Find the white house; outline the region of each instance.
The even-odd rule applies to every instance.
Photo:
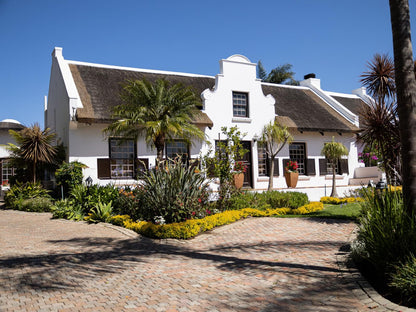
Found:
[[[15,168],[11,167],[8,163],[8,159],[10,158],[10,154],[6,147],[7,147],[8,143],[16,143],[9,133],[9,130],[13,130],[18,131],[25,127],[19,122],[13,119],[5,119],[0,122],[0,173],[1,171],[0,180],[0,187],[1,185],[0,194],[3,189],[7,189],[9,186],[9,178],[14,175]]]
[[[66,148],[68,161],[79,161],[89,166],[84,172],[85,177],[89,176],[98,184],[114,183],[122,185],[134,183],[135,171],[141,166],[153,167],[155,163],[156,151],[147,146],[143,139],[116,144],[117,138],[106,138],[102,131],[111,121],[111,108],[121,103],[119,95],[123,84],[128,80],[145,78],[150,81],[162,78],[174,83],[180,82],[193,88],[201,97],[200,113],[193,122],[204,131],[213,147],[216,140],[221,140],[221,127],[237,126],[245,135],[243,144],[249,151],[245,158],[248,169],[245,178],[245,186],[255,190],[266,190],[268,183],[268,173],[264,150],[256,143],[265,124],[276,119],[291,131],[294,141],[280,152],[276,161],[274,184],[276,190],[287,190],[284,177],[284,164],[291,158],[299,163],[300,176],[296,191],[306,192],[311,199],[319,199],[331,187],[332,179],[327,161],[320,153],[324,143],[333,139],[344,144],[349,150],[349,156],[340,161],[337,171],[337,184],[339,194],[354,187],[350,182],[354,180],[354,170],[359,167],[355,134],[359,127],[358,111],[369,99],[362,87],[351,94],[328,92],[321,89],[319,80],[313,75],[306,76],[299,86],[293,86],[265,83],[256,78],[256,65],[243,55],[234,55],[220,61],[220,71],[215,77],[183,73],[120,67],[66,60],[62,54],[62,48],[55,48],[52,54],[52,64],[49,91],[45,113],[45,126],[53,129]],[[179,140],[166,144],[165,153],[169,156],[176,154],[187,154],[191,158],[197,158],[208,151],[208,145],[200,141],[189,147]]]

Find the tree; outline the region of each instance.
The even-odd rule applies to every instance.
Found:
[[[175,139],[183,139],[189,143],[195,137],[202,140],[205,136],[203,132],[191,122],[198,109],[197,106],[198,100],[195,94],[191,89],[180,84],[169,85],[169,82],[163,79],[159,79],[152,83],[144,79],[142,80],[128,81],[121,93],[121,97],[124,103],[115,107],[113,111],[113,118],[117,119],[104,130],[108,135],[120,135],[126,138],[132,138],[136,139],[140,134],[144,134],[145,140],[148,144],[156,148],[158,161],[162,161],[165,143]]]
[[[264,126],[261,136],[261,138],[258,143],[265,146],[269,170],[269,180],[268,189],[270,192],[273,188],[273,183],[274,161],[276,156],[286,144],[292,142],[293,138],[287,129],[287,127],[284,127],[275,121],[274,123],[270,122],[270,123]]]
[[[349,152],[348,151],[347,147],[345,147],[342,143],[333,141],[335,140],[332,137],[332,141],[324,144],[324,146],[321,152],[321,154],[325,156],[329,161],[331,165],[333,177],[332,182],[332,186],[331,197],[338,197],[338,195],[336,189],[336,166],[341,156],[347,156]]]
[[[32,178],[33,182],[36,182],[36,169],[39,164],[49,164],[53,163],[57,152],[56,148],[52,145],[55,135],[49,128],[42,131],[37,123],[30,127],[26,127],[19,131],[9,130],[10,135],[12,136],[16,143],[16,145],[9,143],[8,148],[11,153],[12,162],[19,163],[23,163],[32,174]]]
[[[294,74],[295,74],[292,70],[291,72],[292,65],[290,64],[285,64],[277,67],[271,70],[271,71],[267,76],[267,73],[264,68],[260,60],[257,65],[257,72],[258,78],[265,82],[280,84],[284,83],[288,85],[299,85],[298,81],[294,79]]]
[[[394,64],[392,60],[389,56],[385,54],[381,55],[379,54],[375,54],[372,61],[367,63],[368,71],[363,73],[361,76],[362,77],[361,82],[366,86],[369,93],[376,101],[380,103],[384,103],[387,98],[395,98],[396,94],[395,78],[394,73]]]
[[[358,134],[358,139],[364,142],[372,149],[376,149],[381,156],[382,166],[387,176],[389,183],[397,182],[401,182],[400,141],[399,127],[396,101],[396,89],[393,60],[386,55],[375,54],[373,60],[367,64],[369,70],[361,75],[361,81],[368,90],[370,95],[374,98],[374,102],[362,107],[360,114],[361,118],[360,128],[363,130]]]
[[[414,135],[416,131],[416,81],[414,71],[413,53],[412,51],[410,22],[409,5],[408,0],[389,0],[390,8],[394,53],[395,80],[396,84],[398,113],[400,122],[400,132],[402,148],[402,163],[405,168],[402,175],[403,183],[403,195],[405,204],[409,212],[416,212],[416,136]]]

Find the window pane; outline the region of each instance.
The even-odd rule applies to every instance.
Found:
[[[188,146],[185,141],[181,141],[177,140],[179,141],[175,141],[167,143],[166,144],[166,154],[167,158],[174,158],[178,156],[182,156],[187,157],[189,152],[188,151]]]
[[[306,162],[306,157],[305,144],[303,143],[291,143],[289,147],[289,152],[290,160],[295,161],[298,163],[298,170],[299,174],[305,174],[306,172],[305,164]]]
[[[233,92],[233,116],[236,117],[248,117],[248,97],[247,93],[241,93]]]
[[[267,176],[267,159],[266,148],[262,145],[258,143],[258,172],[259,176]]]
[[[2,166],[2,184],[4,185],[8,185],[10,177],[14,176],[14,174],[15,168],[11,167],[8,163],[7,161],[3,161]]]
[[[134,160],[136,156],[135,153],[135,140],[124,140],[116,138],[110,138],[110,166],[111,178],[134,178]]]

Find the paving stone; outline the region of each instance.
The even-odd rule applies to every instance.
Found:
[[[230,225],[221,227],[186,241],[169,239],[155,240],[144,238],[130,231],[121,231],[113,226],[52,219],[49,213],[30,213],[0,210],[0,311],[169,311],[173,312],[192,311],[355,311],[381,311],[386,308],[375,303],[356,283],[362,277],[358,274],[352,275],[343,260],[347,254],[339,251],[340,247],[348,243],[356,226],[353,222],[276,218],[249,218]]]

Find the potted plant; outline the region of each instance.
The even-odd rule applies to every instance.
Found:
[[[286,164],[285,169],[285,175],[286,183],[289,188],[295,188],[297,184],[299,172],[298,174],[298,165],[296,161],[291,161],[291,160]]]
[[[244,173],[246,172],[247,168],[243,161],[236,161],[233,168],[233,180],[234,186],[238,189],[242,188],[242,187],[244,183]]]

